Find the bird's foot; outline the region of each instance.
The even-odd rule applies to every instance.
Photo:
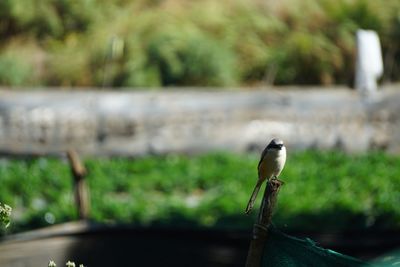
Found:
[[[275,176],[273,176],[270,180],[270,181],[275,180],[273,181],[277,181],[283,185],[285,184],[285,182],[279,179]]]

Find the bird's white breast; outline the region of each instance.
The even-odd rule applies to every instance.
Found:
[[[286,148],[284,147],[283,146],[281,150],[278,150],[277,157],[276,156],[277,173],[274,173],[274,175],[278,176],[282,170],[285,164],[286,160]]]
[[[286,158],[286,150],[283,146],[281,150],[275,149],[268,150],[266,154],[263,159],[259,169],[259,178],[264,179],[268,179],[274,176],[279,176],[285,164]]]

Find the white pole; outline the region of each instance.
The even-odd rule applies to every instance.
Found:
[[[355,86],[358,91],[363,95],[369,95],[375,93],[377,89],[377,79],[379,79],[383,73],[383,65],[381,48],[379,38],[376,32],[371,30],[358,30],[356,34],[357,44],[357,54],[356,69]]]

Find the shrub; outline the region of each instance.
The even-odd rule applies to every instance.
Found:
[[[43,0],[39,1],[33,0],[22,0],[18,1],[8,0],[0,1],[0,15],[2,19],[0,26],[0,36],[3,38],[21,34],[29,35],[33,34],[40,39],[49,37],[54,38],[60,38],[72,32],[81,32],[86,30],[94,19],[96,12],[96,1],[81,1],[79,2],[67,0]]]
[[[21,59],[16,55],[8,54],[0,55],[0,84],[7,85],[14,85],[18,86],[23,85],[27,85],[31,77],[31,70],[32,72],[31,66],[28,65]]]
[[[384,5],[372,0],[304,0],[285,0],[278,3],[261,1],[225,0],[218,1],[148,0],[129,1],[119,0],[108,1],[100,0],[89,0],[77,2],[69,0],[56,1],[52,0],[39,1],[31,0],[12,1],[6,0],[0,2],[0,14],[2,18],[0,25],[0,38],[5,42],[0,51],[7,49],[14,38],[34,38],[36,43],[46,54],[46,67],[38,79],[38,84],[84,86],[153,86],[184,85],[223,86],[255,84],[266,81],[275,84],[336,84],[351,83],[354,75],[355,33],[358,28],[376,29],[381,38],[385,61],[385,79],[400,80],[400,51],[398,47],[400,2],[396,0],[387,0]],[[21,70],[2,84],[17,85],[26,80],[26,71]],[[9,77],[8,70],[3,68],[0,77]],[[115,54],[117,46],[119,53]]]

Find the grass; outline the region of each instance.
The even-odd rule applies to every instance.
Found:
[[[244,216],[244,210],[256,179],[257,154],[230,154],[221,152],[188,157],[184,155],[151,156],[133,159],[119,158],[86,159],[85,163],[89,171],[88,180],[91,193],[91,219],[105,223],[128,223],[142,226],[155,225],[170,227],[215,227],[249,229],[256,215]],[[290,153],[284,170],[280,178],[286,182],[280,193],[278,204],[274,220],[276,225],[290,229],[315,230],[388,229],[400,229],[400,156],[392,156],[380,152],[358,155],[348,155],[341,152],[327,152],[305,151]],[[11,232],[72,220],[77,217],[73,202],[72,181],[67,160],[54,158],[39,158],[35,159],[0,159],[0,201],[8,204],[13,207]],[[260,203],[261,195],[256,203]]]

